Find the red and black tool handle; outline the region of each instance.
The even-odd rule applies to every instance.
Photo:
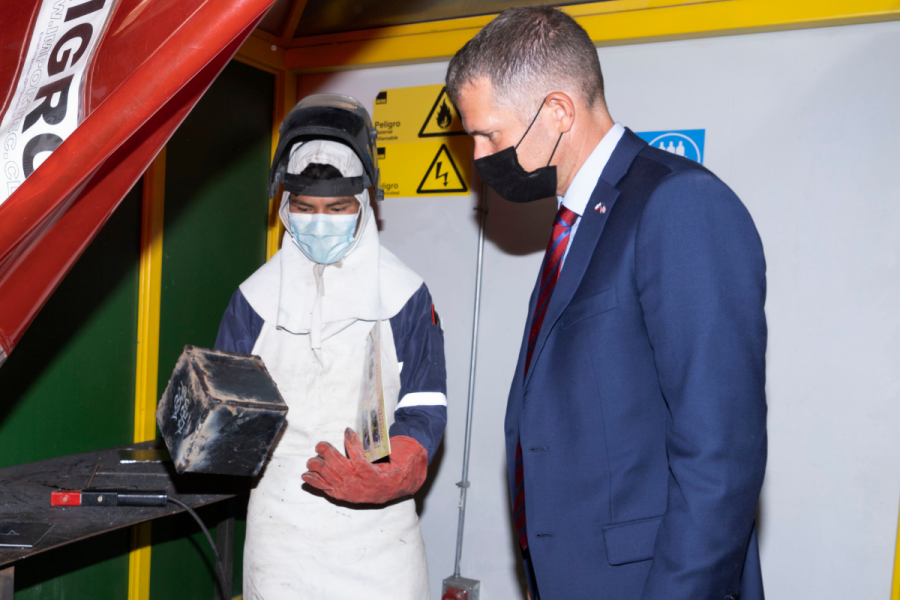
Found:
[[[141,507],[163,507],[167,505],[168,497],[165,490],[140,490],[87,488],[82,490],[57,491],[51,492],[51,506],[91,506],[100,507],[104,506]]]

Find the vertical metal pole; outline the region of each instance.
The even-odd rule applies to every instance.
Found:
[[[222,575],[226,589],[221,590],[219,585],[215,583],[215,600],[232,600],[232,579],[234,548],[235,522],[235,501],[231,499],[225,501],[219,510],[226,513],[217,525],[216,534],[216,541],[217,551],[222,560],[224,572]],[[216,569],[214,565],[213,569],[214,573]]]
[[[470,455],[476,369],[477,350],[482,282],[485,229],[485,225],[487,214],[487,188],[483,184],[479,201],[479,205],[476,209],[479,213],[479,232],[477,256],[475,295],[470,367],[463,462],[461,481],[456,484],[460,489],[459,514],[454,576],[459,578],[466,507],[467,490],[470,485],[468,478],[468,472]]]
[[[0,600],[14,600],[14,580],[15,566],[10,566],[0,570]]]

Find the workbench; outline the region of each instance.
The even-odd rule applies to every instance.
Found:
[[[69,544],[185,511],[171,502],[165,507],[54,507],[49,504],[52,491],[82,489],[90,485],[95,488],[120,488],[150,490],[164,490],[194,509],[215,503],[226,502],[229,506],[224,518],[217,524],[216,545],[225,567],[225,580],[231,588],[234,542],[234,512],[232,498],[250,490],[251,478],[194,474],[177,475],[171,462],[120,463],[119,450],[158,448],[161,442],[155,441],[61,457],[0,469],[0,522],[46,523],[52,526],[33,548],[0,548],[0,600],[13,600],[15,562]],[[216,584],[216,600],[231,600],[231,589],[221,591]]]

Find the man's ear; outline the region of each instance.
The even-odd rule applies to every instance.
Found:
[[[563,92],[552,92],[547,97],[545,102],[550,108],[557,125],[557,133],[565,133],[571,130],[575,119],[576,106],[571,96]]]

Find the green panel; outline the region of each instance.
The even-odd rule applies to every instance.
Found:
[[[130,529],[124,529],[48,552],[15,564],[15,600],[57,600],[61,599],[120,600],[127,598],[129,567]]]
[[[187,513],[154,521],[152,529],[151,578],[151,598],[190,598],[213,599],[214,557],[208,541],[194,520]],[[246,527],[246,512],[248,495],[234,500],[232,506],[237,518],[234,545],[232,588],[234,597],[241,595],[243,549]],[[216,524],[227,516],[228,507],[224,502],[197,510],[215,540],[217,533]]]
[[[162,394],[184,345],[213,346],[222,314],[237,286],[265,262],[267,210],[268,201],[266,189],[271,149],[271,134],[274,105],[274,76],[237,62],[229,64],[169,142],[167,152],[160,339],[159,389]],[[158,600],[213,598],[212,571],[203,569],[208,556],[197,549],[207,546],[202,537],[181,538],[179,521],[172,519],[153,525],[155,543],[151,561],[151,598]],[[240,581],[240,562],[235,558],[236,579]]]
[[[0,467],[131,443],[133,435],[141,211],[141,185],[134,187],[43,308],[0,371]],[[34,557],[16,567],[16,599],[69,599],[124,598],[127,592],[129,538],[127,531]]]
[[[150,590],[150,598],[185,598],[207,600],[212,600],[214,596],[214,556],[208,541],[192,517],[183,513],[176,516],[154,521],[152,528],[151,573]],[[217,505],[197,510],[215,540],[216,530],[214,526],[219,520],[221,512]]]
[[[167,147],[165,212],[163,242],[159,384],[162,391],[185,344],[212,347],[222,315],[237,286],[264,263],[268,201],[266,189],[268,175],[274,100],[274,76],[233,61],[226,68],[172,138]]]
[[[131,191],[40,312],[0,371],[0,467],[131,443],[133,435],[140,241],[141,195],[139,185]]]

